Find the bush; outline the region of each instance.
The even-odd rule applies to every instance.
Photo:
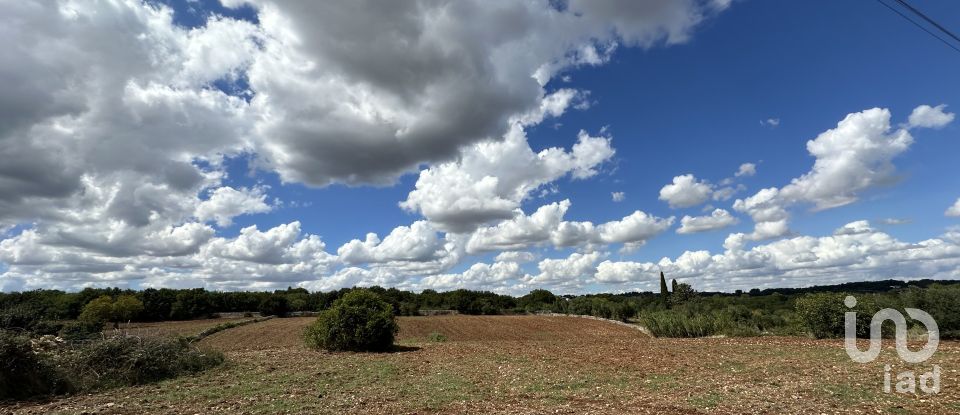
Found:
[[[37,335],[57,335],[62,330],[66,323],[61,322],[44,320],[36,323],[33,328],[32,332]]]
[[[428,340],[432,342],[446,342],[448,337],[438,332],[433,332],[428,336]]]
[[[0,329],[16,331],[29,331],[33,330],[34,326],[39,323],[40,317],[37,310],[31,308],[23,305],[17,305],[0,310]]]
[[[118,335],[98,341],[84,344],[57,357],[57,364],[67,372],[71,384],[76,388],[82,390],[95,390],[111,387],[143,384],[186,374],[195,373],[220,364],[225,360],[220,352],[202,351],[190,345],[187,340],[164,337],[141,338]]]
[[[845,313],[849,311],[857,311],[857,337],[869,337],[870,324],[873,314],[879,310],[873,298],[866,296],[857,297],[857,305],[853,308],[847,308],[844,302],[847,293],[816,293],[803,296],[796,301],[796,312],[812,335],[816,338],[834,338],[843,337],[845,333]]]
[[[960,307],[957,307],[957,298],[960,298],[960,285],[948,285],[935,284],[925,289],[913,287],[907,290],[903,296],[903,306],[920,309],[930,314],[937,321],[941,339],[960,339]],[[914,324],[919,324],[915,321],[907,320]]]
[[[56,373],[52,366],[45,361],[43,355],[35,353],[31,347],[29,339],[7,331],[0,330],[0,399],[20,399],[38,395],[44,395],[66,391],[66,385],[59,381]]]
[[[321,313],[316,320],[305,330],[305,340],[309,346],[334,351],[388,351],[392,346],[398,327],[394,318],[392,306],[377,295],[367,290],[353,290],[334,302],[331,308]]]
[[[102,333],[103,327],[103,322],[97,321],[76,321],[64,323],[62,328],[58,331],[58,336],[68,341],[77,341],[89,339],[94,336],[98,336]]]
[[[289,311],[289,303],[286,297],[278,294],[274,294],[264,298],[259,305],[259,313],[263,316],[270,316],[285,317]]]

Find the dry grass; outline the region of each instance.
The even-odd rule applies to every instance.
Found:
[[[882,364],[896,362],[896,354],[886,350],[878,362],[861,366],[848,360],[840,342],[776,337],[725,339],[652,339],[633,329],[600,321],[565,317],[519,316],[490,317],[444,316],[401,318],[399,339],[404,351],[378,354],[317,352],[304,348],[299,334],[312,318],[277,319],[228,330],[205,339],[201,344],[225,350],[231,363],[195,377],[171,380],[154,385],[118,389],[96,395],[69,397],[51,402],[8,407],[17,413],[323,413],[404,414],[408,413],[503,414],[558,413],[576,414],[667,413],[712,413],[789,414],[812,413],[896,413],[943,414],[960,412],[960,343],[944,341],[932,362],[943,367],[943,393],[932,397],[882,394]],[[431,333],[442,333],[448,340],[439,344],[426,340]]]

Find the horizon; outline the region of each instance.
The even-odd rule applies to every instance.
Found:
[[[97,2],[5,3],[0,31],[16,46],[0,51],[0,80],[10,87],[0,100],[0,292],[58,289],[71,292],[87,288],[203,288],[213,291],[270,291],[292,287],[316,292],[373,285],[410,291],[471,289],[518,296],[538,288],[561,294],[657,292],[659,271],[704,293],[811,287],[873,281],[960,280],[960,184],[951,172],[960,144],[955,114],[960,92],[951,86],[960,55],[877,2],[785,3],[722,0],[658,1],[635,5],[585,1],[362,3],[275,2],[270,0],[120,0]],[[917,6],[950,27],[960,27],[960,2],[917,1]]]

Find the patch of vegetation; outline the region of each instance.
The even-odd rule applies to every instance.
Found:
[[[305,331],[305,339],[308,346],[333,351],[389,351],[392,347],[398,328],[391,305],[372,292],[365,290],[354,290],[335,302],[331,308],[321,313],[315,321]]]
[[[193,346],[184,338],[152,337],[141,338],[117,335],[69,349],[52,357],[58,367],[63,368],[67,380],[75,389],[86,391],[120,386],[144,384],[182,375],[196,373],[223,363],[225,357],[219,352],[201,350]]]
[[[428,339],[429,341],[438,343],[447,341],[447,336],[441,333],[437,332],[433,332],[429,334]]]
[[[0,369],[0,399],[21,399],[36,396],[57,394],[76,391],[83,392],[121,386],[141,384],[198,372],[220,364],[224,361],[223,355],[218,352],[200,350],[190,344],[186,339],[156,338],[141,338],[119,335],[71,344],[50,336],[34,339],[0,330],[0,358],[2,362]]]
[[[290,310],[289,301],[286,297],[278,294],[275,294],[263,299],[259,305],[259,312],[261,316],[269,316],[286,317]]]
[[[0,329],[0,399],[21,399],[39,395],[45,395],[64,392],[68,389],[66,384],[60,380],[60,377],[53,366],[42,355],[35,352],[28,338]]]
[[[687,402],[697,407],[710,408],[714,408],[718,406],[723,400],[723,395],[714,392],[710,392],[705,394],[695,396],[688,398]]]
[[[78,318],[81,322],[96,323],[112,322],[115,328],[119,326],[119,323],[132,320],[143,311],[144,307],[143,303],[135,297],[131,295],[121,295],[115,298],[105,295],[93,300],[86,305]]]
[[[819,337],[834,337],[843,334],[837,330],[846,310],[842,305],[843,293],[854,293],[861,304],[858,313],[868,317],[873,304],[880,308],[916,308],[929,312],[937,320],[943,339],[960,338],[960,311],[952,300],[960,296],[960,282],[921,280],[908,282],[888,280],[803,288],[756,289],[734,293],[698,292],[688,284],[662,277],[660,293],[634,292],[620,294],[556,295],[546,290],[534,290],[520,297],[464,289],[445,292],[427,290],[417,293],[390,288],[374,287],[361,289],[376,294],[389,305],[393,315],[417,315],[425,310],[454,311],[460,314],[507,314],[549,312],[584,315],[627,321],[639,318],[668,327],[662,333],[723,334],[732,336],[775,335],[813,335]],[[108,322],[182,320],[201,318],[228,312],[250,313],[255,312],[280,316],[294,312],[315,312],[329,309],[336,301],[359,289],[347,288],[326,292],[310,292],[302,287],[270,292],[220,292],[201,289],[148,289],[137,291],[114,288],[88,288],[72,293],[55,290],[0,293],[0,328],[40,334],[56,334],[62,329],[60,321],[77,320],[82,314],[84,320]]]
[[[208,328],[193,336],[185,337],[190,343],[202,340],[204,338],[222,331],[250,324],[269,320],[275,317],[273,316],[268,316],[249,320],[228,322],[219,324],[215,326]]]
[[[815,338],[836,338],[844,336],[845,328],[845,313],[849,311],[856,311],[858,315],[858,337],[864,337],[869,336],[869,325],[873,314],[879,310],[875,302],[871,298],[861,297],[854,308],[847,308],[844,303],[846,293],[813,293],[800,298],[796,301],[797,314]]]
[[[77,341],[86,340],[101,335],[104,324],[99,321],[71,321],[63,324],[59,331],[57,332],[58,336],[67,341]]]

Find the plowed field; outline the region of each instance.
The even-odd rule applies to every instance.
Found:
[[[230,363],[195,377],[182,378],[146,386],[122,388],[99,393],[7,408],[21,413],[132,413],[233,414],[256,413],[401,414],[554,414],[682,414],[705,413],[786,414],[885,413],[954,414],[960,412],[960,343],[942,342],[938,353],[928,363],[912,366],[918,373],[937,363],[942,369],[942,392],[934,396],[883,393],[883,364],[894,363],[896,372],[907,369],[891,350],[885,350],[877,362],[860,365],[848,360],[840,342],[778,337],[685,339],[653,339],[634,329],[601,321],[571,317],[521,316],[442,316],[401,318],[398,353],[327,353],[305,349],[299,335],[312,318],[276,319],[224,331],[202,341],[204,346],[225,350]],[[446,342],[429,342],[432,332],[446,336]]]

